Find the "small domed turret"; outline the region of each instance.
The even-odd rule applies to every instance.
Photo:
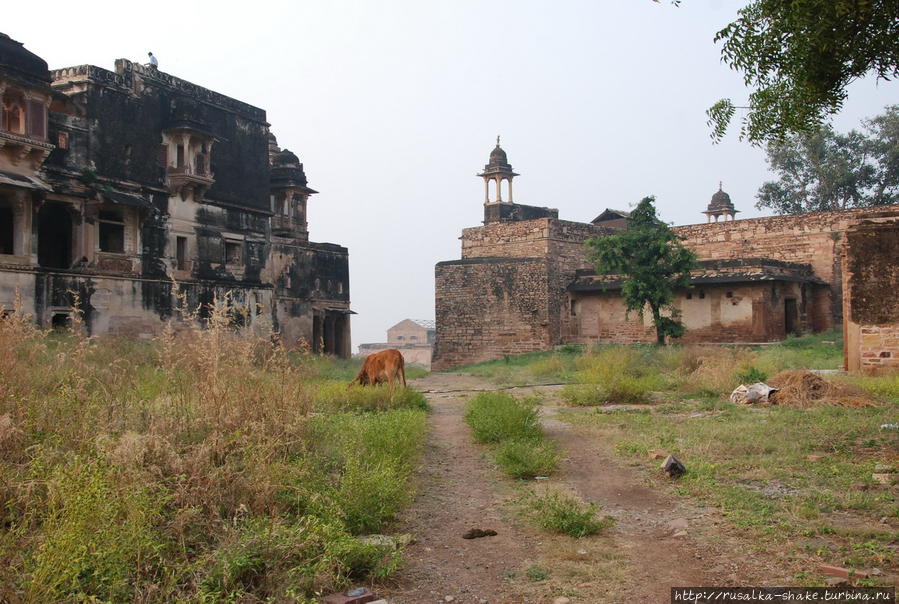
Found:
[[[735,220],[735,214],[739,212],[735,209],[730,197],[727,193],[723,191],[723,184],[719,181],[719,189],[712,197],[707,209],[703,213],[707,215],[707,222],[711,222],[713,216],[718,223],[719,217],[723,215],[726,221],[729,216],[731,220]]]

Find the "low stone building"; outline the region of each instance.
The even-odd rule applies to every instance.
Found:
[[[263,110],[149,67],[118,59],[113,72],[89,64],[49,71],[46,62],[7,36],[0,33],[0,97],[4,100],[0,125],[0,304],[10,310],[20,297],[22,310],[33,315],[41,326],[65,325],[76,304],[89,333],[151,334],[176,312],[179,294],[203,318],[213,300],[227,297],[240,321],[270,320],[289,345],[305,340],[315,351],[350,356],[348,252],[340,245],[309,242],[305,208],[312,191],[297,155],[278,147]]]
[[[435,270],[437,335],[433,366],[439,369],[531,351],[546,350],[563,343],[609,343],[653,342],[655,337],[649,316],[627,315],[619,293],[621,284],[614,276],[596,276],[582,245],[589,238],[609,235],[626,226],[628,212],[606,210],[589,224],[559,220],[557,210],[511,202],[511,179],[516,176],[498,143],[482,174],[487,192],[483,225],[462,230],[462,259],[438,263]],[[842,322],[844,311],[844,266],[857,267],[852,274],[870,273],[866,261],[881,267],[890,254],[872,254],[870,245],[864,260],[852,254],[865,237],[874,237],[864,225],[878,216],[877,238],[882,241],[892,236],[889,229],[899,221],[898,206],[736,220],[737,211],[721,185],[706,209],[707,223],[677,227],[673,229],[702,261],[692,277],[692,289],[679,293],[674,303],[687,327],[685,342],[755,343],[777,341],[792,333],[830,330]],[[875,345],[869,312],[854,323],[858,338],[877,348],[877,359],[892,359],[893,332],[881,330],[882,342]],[[888,269],[878,276],[895,290],[899,281]],[[856,292],[871,292],[871,283],[848,280]],[[864,350],[868,364],[889,365],[885,360],[873,362],[875,350]],[[502,181],[509,184],[509,202],[500,198]],[[491,187],[498,193],[491,199]]]
[[[405,319],[387,330],[387,343],[368,343],[359,345],[359,356],[364,356],[387,349],[398,349],[402,354],[406,363],[413,363],[430,369],[432,358],[432,353],[435,336],[435,328],[434,321]]]

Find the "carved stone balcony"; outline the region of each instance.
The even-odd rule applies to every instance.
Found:
[[[166,183],[172,195],[179,195],[183,201],[192,195],[195,201],[201,201],[208,190],[214,183],[213,174],[208,172],[200,174],[194,172],[189,166],[179,167],[173,167],[169,166],[166,171]]]
[[[11,164],[16,165],[24,161],[33,170],[37,170],[55,146],[48,142],[9,132],[0,129],[0,152],[9,157]]]

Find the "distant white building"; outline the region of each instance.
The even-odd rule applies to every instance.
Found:
[[[387,330],[387,343],[368,343],[359,345],[359,356],[365,356],[386,349],[398,349],[403,355],[406,363],[414,363],[430,369],[433,345],[435,338],[435,322],[431,320],[417,320],[405,319]]]

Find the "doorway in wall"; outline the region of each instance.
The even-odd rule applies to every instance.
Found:
[[[51,203],[45,203],[41,208],[38,215],[38,262],[41,267],[69,269],[72,263],[72,221],[70,213],[66,207],[61,204]]]

